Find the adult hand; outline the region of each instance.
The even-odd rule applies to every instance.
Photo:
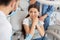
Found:
[[[42,16],[38,19],[41,21],[44,21],[45,17],[44,19],[44,16]]]
[[[46,15],[40,17],[39,20],[44,21],[45,19],[46,17],[47,19],[48,14],[44,14]]]

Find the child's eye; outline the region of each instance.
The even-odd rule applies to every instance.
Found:
[[[29,12],[32,13],[32,11]]]
[[[34,13],[36,13],[35,11]]]

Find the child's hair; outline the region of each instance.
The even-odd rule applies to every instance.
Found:
[[[34,5],[30,5],[28,8],[28,12],[31,8],[35,8],[39,11],[37,12],[40,12],[40,7],[37,6],[33,4]],[[26,34],[23,24],[22,25],[22,32],[24,36],[25,39]],[[29,17],[29,14],[25,17],[25,18]],[[39,17],[39,16],[38,15],[38,17]]]
[[[38,6],[34,4],[30,5],[28,8],[28,12],[31,8],[35,8],[39,11],[37,12],[40,12],[40,6]]]

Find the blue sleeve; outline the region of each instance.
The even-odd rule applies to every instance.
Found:
[[[54,8],[53,6],[52,6],[50,6],[48,10],[47,8],[47,13],[49,17],[53,12]]]
[[[27,34],[25,40],[31,40],[32,39],[32,35],[31,34]]]
[[[51,5],[43,5],[42,12],[44,14],[48,14],[48,16],[50,16],[54,10],[54,7]]]

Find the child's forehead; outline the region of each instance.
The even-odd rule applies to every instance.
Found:
[[[30,8],[30,11],[38,11],[38,9],[36,8]]]
[[[17,1],[21,1],[19,0],[13,0],[17,2]]]
[[[32,1],[36,1],[34,0],[29,0]]]

